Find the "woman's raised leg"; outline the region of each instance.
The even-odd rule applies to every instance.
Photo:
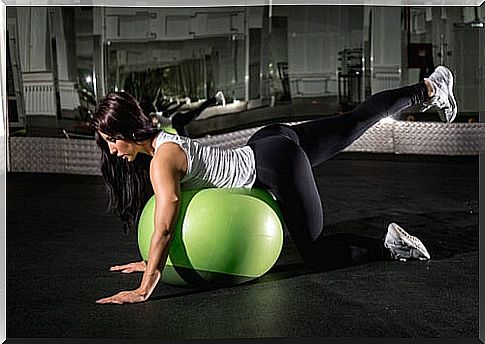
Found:
[[[380,92],[369,97],[366,100],[351,111],[338,115],[331,116],[302,123],[291,127],[298,136],[300,145],[309,157],[312,166],[316,166],[322,162],[331,158],[347,147],[360,137],[364,132],[385,117],[395,114],[413,105],[419,104],[423,102],[427,99],[427,89],[425,83],[421,83],[416,85]]]
[[[299,139],[299,143],[307,154],[313,167],[337,154],[355,141],[368,129],[383,118],[400,112],[413,105],[423,104],[425,111],[433,106],[437,107],[442,120],[449,122],[453,121],[457,112],[457,105],[453,93],[453,76],[450,70],[443,66],[439,66],[425,81],[414,85],[380,92],[369,97],[352,111],[342,114],[306,122],[292,127]]]

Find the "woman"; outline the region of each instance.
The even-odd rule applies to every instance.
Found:
[[[149,116],[154,126],[162,128],[170,127],[176,130],[179,135],[188,137],[189,134],[185,126],[194,120],[208,107],[218,105],[225,106],[226,104],[224,94],[219,90],[212,98],[206,100],[196,107],[196,108],[184,111],[179,111],[180,108],[187,103],[175,101],[169,102],[166,105],[159,101],[157,103],[157,108],[148,97],[144,97],[140,103],[140,105],[145,115]],[[187,99],[190,103],[190,98]]]
[[[181,186],[189,188],[216,187],[256,187],[269,189],[276,198],[283,214],[285,224],[302,257],[310,265],[324,268],[387,259],[429,259],[430,255],[420,240],[408,234],[396,224],[390,225],[383,245],[381,241],[348,234],[323,235],[323,212],[312,168],[334,156],[348,146],[382,118],[399,112],[412,105],[423,104],[426,109],[436,106],[444,120],[450,122],[454,120],[457,110],[453,92],[453,75],[447,68],[440,66],[421,83],[375,94],[350,112],[311,121],[292,126],[276,125],[267,126],[255,133],[243,148],[225,149],[201,145],[186,138],[154,130],[134,98],[125,93],[111,93],[99,104],[93,123],[96,130],[96,140],[102,151],[102,171],[110,194],[111,206],[133,228],[152,188],[156,198],[155,229],[151,241],[148,261],[115,266],[110,270],[128,273],[138,271],[143,272],[141,284],[136,290],[124,291],[110,297],[99,299],[97,303],[133,303],[147,300],[159,281],[168,253],[179,208]]]

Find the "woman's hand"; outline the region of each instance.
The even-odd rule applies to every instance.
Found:
[[[115,295],[97,300],[96,303],[101,304],[115,304],[138,303],[146,301],[149,298],[159,281],[161,276],[161,272],[159,270],[155,270],[153,274],[149,276],[146,276],[145,281],[138,289],[127,291],[123,291],[116,294]]]
[[[147,265],[145,261],[141,261],[139,262],[134,262],[122,265],[119,265],[110,267],[110,271],[120,271],[123,273],[144,272],[146,269],[146,265]]]
[[[109,297],[100,299],[95,302],[101,304],[117,304],[134,303],[138,303],[146,301],[147,297],[138,289],[130,291],[123,291]]]

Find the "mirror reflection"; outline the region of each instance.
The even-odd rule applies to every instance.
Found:
[[[98,100],[109,91],[123,90],[135,96],[148,114],[159,124],[172,123],[176,115],[184,114],[180,131],[192,138],[275,122],[288,122],[349,111],[374,92],[415,82],[427,76],[437,65],[445,64],[457,74],[456,93],[460,111],[457,122],[478,122],[479,102],[479,88],[485,73],[479,66],[485,59],[484,52],[478,49],[484,40],[484,7],[381,7],[359,6],[278,6],[183,8],[124,8],[84,7],[7,7],[7,64],[10,136],[42,136],[92,139],[93,135],[88,123]],[[439,121],[439,116],[433,112],[417,115],[417,109],[399,115],[396,119],[406,121]]]

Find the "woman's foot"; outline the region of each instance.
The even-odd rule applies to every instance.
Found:
[[[430,259],[430,255],[425,247],[419,239],[410,235],[403,229],[395,223],[390,223],[387,234],[385,238],[384,246],[390,250],[392,258],[398,260],[405,261],[408,259],[413,259],[426,260]]]
[[[431,90],[430,94],[430,99],[423,104],[425,107],[421,111],[425,111],[434,106],[438,108],[438,112],[441,119],[445,122],[451,122],[455,119],[457,112],[457,106],[455,98],[453,94],[453,75],[447,67],[442,66],[438,66],[430,76],[424,79],[429,92]]]

